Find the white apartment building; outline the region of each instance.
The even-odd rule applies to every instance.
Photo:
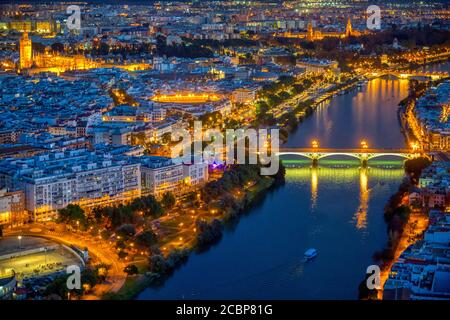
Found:
[[[153,157],[140,157],[138,158],[141,163],[141,171],[142,193],[145,194],[152,194],[158,197],[162,196],[165,192],[171,192],[175,194],[181,193],[184,186],[183,165],[173,163],[172,159],[161,157]]]
[[[35,221],[45,221],[55,218],[57,210],[65,207],[72,202],[87,207],[128,201],[141,195],[141,179],[140,164],[127,162],[126,158],[118,156],[114,157],[109,154],[96,153],[82,149],[63,152],[45,154],[25,159],[8,159],[0,162],[0,175],[10,176],[14,186],[23,189],[25,193],[25,208],[32,216]]]
[[[201,162],[203,163],[183,164],[183,172],[185,179],[186,184],[190,185],[191,186],[200,185],[206,183],[208,180],[208,165],[209,164]]]
[[[178,195],[188,192],[192,186],[200,185],[208,181],[208,164],[206,163],[185,164],[179,163],[174,163],[173,159],[162,157],[140,157],[135,159],[141,163],[141,168],[142,194],[152,194],[158,197],[162,196],[165,192],[171,192]]]

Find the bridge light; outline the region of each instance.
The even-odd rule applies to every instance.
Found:
[[[313,140],[311,143],[313,148],[318,148],[319,144],[317,140]]]
[[[411,145],[411,147],[413,151],[417,151],[419,148],[419,146],[417,142],[412,142]]]
[[[368,148],[368,145],[366,141],[364,140],[362,140],[360,144],[361,144],[361,148],[366,149]]]

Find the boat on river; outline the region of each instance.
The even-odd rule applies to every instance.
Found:
[[[309,248],[311,249],[306,250],[304,254],[305,261],[307,261],[311,260],[315,257],[317,256],[317,250],[313,248]]]

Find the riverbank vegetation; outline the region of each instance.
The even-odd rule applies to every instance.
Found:
[[[140,270],[139,274],[131,277],[119,292],[105,294],[104,299],[131,299],[146,287],[160,285],[180,266],[187,261],[190,251],[200,252],[206,250],[221,239],[224,226],[228,221],[238,218],[240,214],[250,207],[261,195],[272,187],[284,183],[285,170],[283,165],[275,176],[260,176],[261,165],[233,165],[228,167],[220,178],[209,182],[197,193],[188,194],[184,200],[186,207],[177,211],[177,215],[169,221],[160,221],[156,230],[158,234],[156,239],[150,234],[148,243],[150,247],[147,262]]]
[[[388,240],[384,248],[374,253],[373,258],[374,262],[378,264],[383,272],[387,272],[393,262],[401,240],[408,225],[412,211],[411,207],[409,206],[408,195],[415,190],[422,171],[432,163],[427,157],[418,157],[420,158],[410,159],[405,162],[405,170],[406,176],[395,194],[390,197],[384,209],[384,217],[387,226]],[[359,285],[359,295],[360,299],[371,299],[377,296],[377,290],[368,290],[366,284],[366,279]]]

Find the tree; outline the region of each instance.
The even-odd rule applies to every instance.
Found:
[[[175,205],[176,201],[176,199],[172,192],[165,192],[163,195],[161,202],[164,208],[166,209],[170,209]]]
[[[69,223],[73,222],[78,221],[83,224],[86,220],[86,216],[83,209],[78,205],[69,204],[67,207],[62,209],[58,210],[58,216],[60,221],[65,223]]]
[[[0,238],[3,237],[3,228],[0,224]]]
[[[150,247],[156,244],[158,240],[157,236],[156,235],[153,231],[149,230],[145,230],[137,235],[135,240],[138,246],[146,247]]]
[[[163,134],[161,138],[161,143],[164,144],[169,144],[171,141],[171,132],[167,132]]]
[[[135,227],[131,224],[124,224],[122,225],[116,229],[117,234],[118,234],[124,237],[129,237],[134,236],[136,232]]]
[[[142,211],[145,216],[149,216],[150,215],[154,217],[158,217],[162,215],[164,211],[161,204],[153,195],[149,195],[149,196],[140,197],[133,200],[130,206],[134,211]]]
[[[136,265],[132,264],[130,265],[129,265],[124,268],[124,272],[126,273],[130,276],[131,275],[138,274],[139,271]]]
[[[197,228],[199,232],[197,236],[197,244],[199,249],[201,250],[213,243],[219,240],[222,236],[222,227],[220,221],[216,219],[214,219],[211,224],[203,221],[197,221]]]
[[[157,255],[152,255],[149,259],[149,270],[152,272],[160,274],[164,274],[168,271],[168,267],[166,262],[163,256],[159,254],[155,254]]]
[[[166,260],[166,264],[168,269],[171,270],[175,269],[177,267],[181,264],[187,261],[188,256],[189,252],[187,249],[179,250],[181,249],[173,249],[175,250],[171,251]]]
[[[193,191],[189,192],[186,196],[186,201],[191,202],[195,201],[197,199],[197,195],[196,192]]]
[[[424,169],[429,166],[431,162],[428,158],[424,157],[417,157],[419,158],[409,159],[405,161],[405,170],[411,177],[412,175],[412,181],[413,183],[417,183],[423,169]]]
[[[109,218],[111,222],[112,227],[116,227],[120,226],[125,223],[131,223],[135,222],[136,215],[133,211],[130,206],[125,206],[121,204],[119,206],[115,207],[108,207],[106,208],[108,213]]]
[[[369,289],[367,286],[367,280],[369,276],[370,275],[366,275],[365,279],[359,284],[358,289],[358,299],[361,300],[373,300],[377,299],[378,291],[375,289]]]
[[[127,257],[128,254],[124,251],[122,250],[121,249],[118,253],[119,260],[120,259],[125,259],[123,258]]]

